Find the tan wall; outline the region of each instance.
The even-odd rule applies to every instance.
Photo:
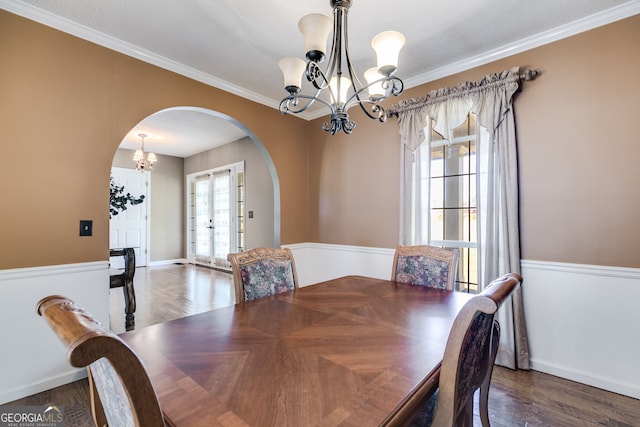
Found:
[[[640,15],[406,91],[401,95],[402,99],[426,95],[430,90],[479,79],[485,75],[518,66],[540,69],[543,73],[538,79],[525,85],[515,104],[520,170],[521,242],[523,259],[631,267],[640,267],[640,188],[637,170],[640,153],[638,122],[640,91],[637,80],[640,75]],[[346,137],[330,137],[320,129],[322,118],[312,122],[310,128],[311,238],[319,242],[394,247],[398,240],[399,137],[395,118],[384,125],[360,117],[353,135]]]
[[[0,115],[2,119],[0,169],[0,269],[105,260],[108,253],[108,177],[112,158],[123,136],[144,117],[163,108],[186,105],[208,108],[235,117],[259,137],[273,159],[281,187],[282,244],[308,241],[394,248],[398,234],[399,146],[395,119],[382,124],[365,119],[359,112],[352,113],[358,125],[353,135],[330,137],[320,129],[321,118],[309,124],[271,109],[10,14],[0,10]],[[401,98],[425,95],[429,90],[471,80],[518,65],[540,69],[544,75],[526,85],[515,105],[519,146],[522,254],[524,259],[640,267],[640,242],[637,224],[640,208],[636,160],[640,157],[640,145],[635,124],[640,93],[635,80],[640,73],[640,57],[635,41],[640,40],[640,16],[631,18],[406,91]],[[94,237],[78,238],[78,220],[94,219]]]
[[[236,118],[255,134],[270,153],[279,176],[281,196],[282,244],[308,241],[308,173],[307,122],[280,114],[277,110],[257,104],[0,10],[0,114],[2,118],[0,170],[0,269],[97,261],[108,259],[108,192],[109,172],[115,151],[127,132],[148,115],[164,108],[187,105],[208,108]],[[80,219],[93,219],[94,237],[78,237]]]

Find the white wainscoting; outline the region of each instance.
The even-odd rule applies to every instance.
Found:
[[[640,399],[640,370],[637,362],[640,356],[640,270],[635,269],[522,260],[523,294],[533,369]],[[0,270],[0,295],[4,304],[0,314],[0,404],[39,392],[83,377],[85,372],[69,367],[64,348],[35,310],[36,301],[47,295],[61,294],[76,300],[104,323],[108,324],[109,298],[107,262],[90,263],[8,270]],[[300,285],[305,286],[345,275],[361,275],[386,279],[390,277],[394,249],[305,243],[285,246],[293,251]]]
[[[523,297],[529,341],[532,369],[636,398],[640,397],[640,311],[640,269],[609,267],[523,260],[521,264],[523,279]],[[284,246],[291,249],[294,255],[300,285],[305,286],[345,275],[362,275],[386,279],[390,277],[394,249],[374,248],[308,243]]]
[[[640,398],[640,370],[638,366],[640,355],[640,269],[530,261],[523,260],[521,264],[523,280],[523,297],[530,347],[531,364],[533,369],[636,398]]]
[[[393,260],[395,249],[362,247],[313,243],[282,245],[291,250],[294,256],[299,284],[301,287],[347,275],[359,275],[390,280]]]
[[[108,261],[87,263],[4,270],[0,270],[0,299],[2,303],[0,316],[0,404],[8,402],[68,383],[86,376],[86,370],[70,367],[66,357],[66,349],[46,323],[36,312],[36,304],[42,298],[49,295],[58,294],[73,299],[90,312],[105,325],[109,325],[109,290]]]

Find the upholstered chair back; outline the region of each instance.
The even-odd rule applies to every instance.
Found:
[[[241,253],[229,254],[227,260],[231,261],[236,299],[236,303],[253,300],[267,296],[298,289],[297,275],[293,255],[289,249],[257,248]]]
[[[391,280],[398,282],[449,290],[453,290],[456,282],[459,253],[458,249],[449,249],[424,245],[417,246],[398,246],[395,252]]]

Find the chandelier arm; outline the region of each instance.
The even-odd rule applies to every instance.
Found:
[[[358,103],[362,110],[369,118],[379,120],[383,123],[386,119],[386,110],[378,103],[392,95],[397,96],[403,92],[403,84],[402,80],[394,76],[389,76],[377,80],[363,87],[357,91],[348,99],[343,108],[343,111],[346,111]],[[385,94],[375,100],[371,99],[368,95],[366,99],[359,96],[369,90],[370,86],[380,83],[385,90]],[[372,104],[371,111],[366,108],[365,104]]]
[[[390,80],[390,78],[382,78],[362,87],[354,92],[347,100],[344,105],[343,110],[345,111],[352,107],[358,103],[364,102],[366,103],[375,104],[385,99],[390,96],[393,89],[393,84],[384,90],[386,90],[385,94],[381,96],[376,100],[371,99],[368,95],[366,99],[360,97],[363,93],[369,90],[369,88],[373,86],[378,83],[382,83],[384,85],[386,81]]]
[[[327,79],[327,74],[325,74],[317,63],[313,61],[309,61],[307,65],[306,72],[306,76],[308,81],[312,83],[315,88],[319,90],[316,95],[323,89],[329,88],[329,79]]]
[[[331,109],[332,114],[335,113],[335,109],[332,104],[318,97],[321,90],[318,90],[314,96],[299,94],[294,94],[287,97],[281,100],[279,108],[281,113],[285,114],[290,113],[297,114],[305,111],[312,105],[317,101],[323,104]],[[300,107],[298,105],[299,100],[308,100],[305,104]]]

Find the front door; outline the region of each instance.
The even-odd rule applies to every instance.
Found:
[[[133,206],[128,204],[127,209],[114,216],[110,220],[109,239],[110,249],[117,248],[133,247],[136,255],[136,267],[148,265],[148,252],[147,248],[149,200],[149,171],[141,172],[133,169],[119,168],[114,167],[111,171],[111,175],[116,186],[124,186],[124,193],[130,193],[137,198],[141,195],[145,195],[145,200],[140,204]],[[111,262],[117,265],[118,261],[114,258]]]

